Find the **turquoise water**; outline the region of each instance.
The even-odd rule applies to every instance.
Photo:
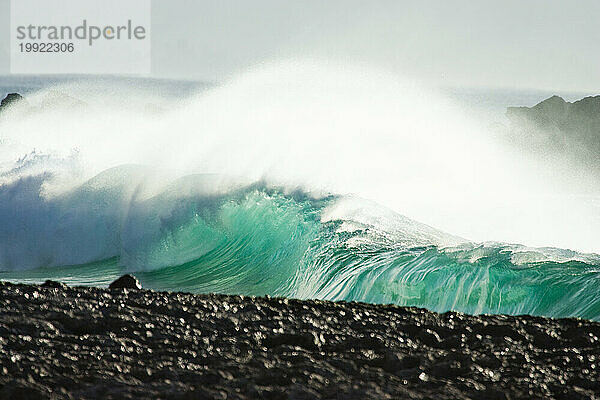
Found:
[[[467,242],[448,247],[432,244],[425,227],[413,222],[390,229],[343,219],[324,220],[324,212],[343,200],[335,197],[315,199],[305,195],[287,195],[275,190],[249,188],[241,192],[208,201],[178,203],[177,215],[171,214],[144,235],[125,245],[123,236],[120,251],[111,257],[78,265],[55,265],[38,268],[0,272],[0,279],[23,282],[42,282],[46,279],[54,279],[73,285],[105,286],[125,272],[134,272],[145,287],[159,290],[278,296],[384,303],[423,307],[437,311],[455,310],[470,313],[530,314],[557,317],[575,316],[600,321],[600,264],[597,258],[559,249],[529,249],[518,246],[497,243],[477,244]],[[156,213],[146,212],[136,216],[133,211],[136,228],[151,226]],[[164,209],[164,200],[153,199]]]

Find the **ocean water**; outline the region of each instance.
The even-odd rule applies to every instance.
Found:
[[[16,106],[0,115],[0,280],[38,283],[50,278],[74,285],[105,286],[124,273],[133,272],[145,287],[160,290],[279,296],[419,306],[438,311],[572,316],[600,320],[599,196],[597,187],[564,185],[550,165],[524,158],[486,133],[486,124],[466,114],[493,115],[504,106],[527,105],[544,99],[546,92],[444,90],[436,91],[377,72],[338,70],[316,65],[283,64],[266,67],[221,85],[128,79],[38,78],[4,78],[1,84],[2,91],[27,93],[27,106]]]

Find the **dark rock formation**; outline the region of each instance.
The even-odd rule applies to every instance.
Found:
[[[23,101],[23,96],[17,93],[9,93],[0,103],[0,111],[1,111],[9,106],[19,102]]]
[[[600,96],[587,97],[573,103],[567,102],[559,96],[553,96],[532,107],[509,107],[506,114],[515,128],[533,129],[546,135],[547,139],[562,148],[577,146],[590,150],[600,156]]]
[[[507,110],[507,116],[511,119],[520,120],[524,119],[534,123],[542,128],[549,129],[558,129],[568,131],[592,131],[597,134],[600,134],[600,96],[587,97],[573,103],[567,102],[559,96],[553,96],[532,107],[509,107]]]
[[[421,309],[366,304],[158,292],[146,290],[121,291],[93,288],[17,285],[0,282],[0,399],[116,399],[139,398],[168,399],[542,399],[594,399],[600,392],[600,323],[574,319],[555,319],[525,316],[471,316],[458,313],[438,314]]]
[[[117,279],[109,285],[109,289],[117,289],[121,288],[126,289],[141,289],[142,287],[139,281],[133,275],[127,274]]]
[[[55,281],[50,280],[46,280],[41,286],[43,287],[56,288],[65,289],[67,286],[63,283]]]

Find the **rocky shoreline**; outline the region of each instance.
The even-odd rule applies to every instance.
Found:
[[[73,287],[50,281],[41,286],[0,283],[0,399],[118,399],[137,398],[170,399],[469,399],[514,399],[527,398],[586,399],[597,398],[600,391],[600,323],[576,319],[555,319],[526,316],[473,316],[456,313],[437,314],[423,309],[353,303],[158,292],[140,289]]]

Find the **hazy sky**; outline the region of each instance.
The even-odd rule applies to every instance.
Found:
[[[200,1],[186,0],[153,0],[152,5],[152,70],[154,76],[187,79],[222,80],[232,73],[267,60],[292,57],[313,57],[346,61],[367,62],[436,84],[451,85],[539,88],[594,92],[600,90],[600,0],[558,1],[541,0],[465,1],[414,1],[304,0],[300,1],[258,0],[251,1],[239,0]],[[8,0],[0,0],[0,73],[9,73]]]

